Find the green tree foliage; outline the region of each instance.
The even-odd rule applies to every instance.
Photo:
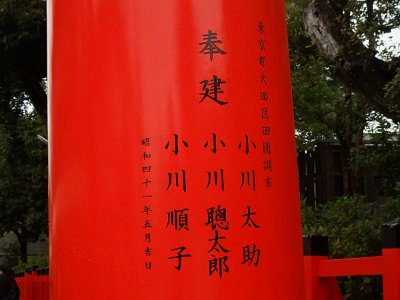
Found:
[[[27,241],[36,240],[42,232],[47,230],[47,147],[37,139],[37,134],[46,135],[46,126],[36,113],[29,113],[29,106],[24,105],[28,102],[26,95],[19,93],[12,96],[7,104],[5,98],[1,99],[0,116],[0,229],[0,237],[5,232],[13,232],[17,235],[20,246],[20,253],[22,261],[27,262]]]
[[[15,272],[25,272],[26,268],[34,266],[38,266],[40,268],[49,267],[49,259],[48,255],[41,255],[37,256],[29,256],[27,262],[25,263],[21,262],[14,267],[13,270]]]
[[[343,197],[325,204],[314,210],[303,203],[302,210],[303,232],[307,234],[315,233],[328,236],[329,240],[329,253],[331,258],[345,258],[380,255],[381,247],[381,225],[400,216],[400,196],[397,197],[389,199],[383,204],[379,205],[372,205],[364,202],[362,198]],[[363,299],[382,299],[382,285],[381,278],[377,276],[375,277],[358,277],[342,278],[340,282],[344,299],[360,300]]]
[[[0,0],[0,236],[5,232],[12,231],[18,236],[22,261],[26,262],[26,248],[28,240],[37,238],[39,234],[47,229],[47,148],[37,140],[36,135],[40,134],[46,136],[46,129],[45,124],[47,107],[47,99],[44,82],[46,77],[46,1],[40,0]],[[33,107],[29,103],[33,104],[35,111],[31,112]]]
[[[375,119],[377,120],[373,135],[369,135],[369,141],[360,147],[352,149],[350,164],[359,168],[363,168],[364,172],[368,172],[375,175],[374,182],[377,191],[382,196],[387,197],[391,197],[397,194],[397,185],[400,180],[400,164],[398,163],[400,160],[400,147],[397,135],[393,133],[393,125],[379,115]]]
[[[361,170],[355,165],[350,165],[352,149],[362,145],[364,129],[370,116],[370,110],[367,106],[365,101],[343,85],[336,75],[333,68],[320,53],[317,46],[313,42],[305,30],[303,19],[303,13],[307,5],[307,1],[288,1],[287,6],[287,15],[293,90],[297,135],[297,141],[299,149],[309,149],[322,140],[335,138],[341,146],[341,161],[343,173],[343,181],[344,193],[348,195],[358,195],[361,190],[360,174]]]
[[[341,81],[344,87],[354,92],[374,110],[379,112],[396,122],[400,122],[399,71],[400,63],[398,49],[398,45],[388,42],[387,38],[394,30],[398,30],[400,25],[400,0],[341,0],[337,1],[323,0],[307,0],[304,17],[305,27],[315,43],[318,47],[320,55],[329,63],[334,73]],[[299,3],[303,1],[293,1]]]
[[[45,119],[47,108],[47,99],[43,81],[46,77],[46,1],[40,0],[0,0],[0,87],[6,88],[12,87],[28,95],[31,102],[34,106],[37,113]]]
[[[400,150],[396,137],[393,137],[393,127],[383,116],[390,118],[395,122],[400,122],[400,64],[399,55],[390,44],[386,44],[382,35],[400,27],[400,0],[340,0],[336,1],[324,0],[287,0],[289,40],[296,122],[299,148],[308,149],[322,139],[334,138],[341,144],[342,168],[346,182],[346,168],[349,172],[347,195],[359,194],[357,179],[360,173],[370,171],[379,175],[376,181],[386,198],[380,202],[368,203],[361,197],[342,197],[313,209],[302,203],[303,233],[318,233],[329,237],[330,257],[341,258],[380,255],[381,239],[380,232],[382,224],[400,216],[400,201],[399,193],[400,169],[398,165]],[[382,284],[379,277],[353,277],[340,279],[344,299],[382,299]],[[368,143],[363,143],[364,131],[371,120],[378,124],[374,130]]]

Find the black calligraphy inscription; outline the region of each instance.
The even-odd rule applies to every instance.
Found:
[[[149,137],[141,139],[141,146],[144,147],[144,151],[142,155],[143,160],[147,163],[141,167],[142,174],[143,178],[142,184],[144,187],[144,192],[141,197],[146,201],[144,204],[142,212],[145,216],[144,223],[142,227],[144,230],[144,242],[146,245],[144,249],[145,262],[144,263],[145,270],[152,270],[152,264],[151,259],[153,248],[151,248],[151,233],[153,226],[152,227],[151,217],[152,209],[149,201],[153,196],[151,192],[152,181],[151,179],[152,175],[151,154],[149,151],[151,145],[151,141]]]
[[[259,39],[258,43],[260,51],[262,51],[266,50],[265,46],[266,42],[265,40],[261,38],[262,39]]]
[[[212,207],[206,210],[207,212],[207,221],[205,224],[206,226],[210,226],[214,233],[214,237],[207,240],[213,244],[207,253],[211,253],[211,259],[209,259],[209,276],[213,276],[214,274],[218,274],[221,280],[224,273],[229,273],[229,267],[227,263],[228,257],[226,254],[230,252],[227,248],[222,245],[222,241],[226,240],[226,236],[220,235],[218,229],[224,230],[225,231],[229,230],[229,223],[227,219],[227,210],[219,205],[216,207]]]
[[[149,147],[150,145],[150,138],[146,137],[147,138],[142,139],[141,143],[143,147],[144,146]]]
[[[269,94],[268,93],[267,91],[263,91],[261,92],[260,93],[260,99],[264,101],[267,101],[268,99]]]
[[[143,152],[143,160],[146,160],[151,158],[151,154],[147,152]]]
[[[263,68],[266,66],[267,60],[266,62],[266,58],[267,57],[263,56],[260,55],[259,59],[259,63],[262,68]]]
[[[150,220],[145,220],[144,224],[142,228],[152,228],[152,226]]]
[[[271,172],[272,170],[272,160],[270,159],[268,160],[264,160],[264,170]]]
[[[152,254],[153,249],[149,247],[147,247],[144,249],[145,255],[146,256],[151,256]]]
[[[272,179],[270,177],[266,177],[268,178],[265,178],[265,183],[267,188],[270,189],[272,186]]]
[[[204,145],[204,148],[208,148],[210,146],[212,152],[215,154],[217,153],[217,149],[219,144],[223,147],[226,147],[226,145],[224,141],[217,138],[217,135],[214,133],[213,132],[211,141],[207,140]]]
[[[260,226],[256,224],[252,217],[256,215],[256,212],[252,212],[250,206],[247,206],[247,212],[241,216],[246,219],[245,220],[245,221],[241,227],[247,226],[249,227],[260,228]]]
[[[209,261],[209,275],[212,276],[216,271],[219,276],[219,277],[221,280],[224,273],[229,273],[229,267],[227,264],[228,257],[227,256],[219,257],[214,256],[216,255],[211,255],[212,259],[210,260]]]
[[[150,206],[149,205],[145,205],[143,211],[147,216],[148,216],[151,211],[152,211]]]
[[[211,257],[213,258],[208,261],[208,273],[211,277],[216,271],[219,276],[220,279],[222,279],[222,275],[225,273],[229,273],[229,267],[227,263],[226,263],[228,260],[228,256],[218,257],[214,257],[216,256],[212,254]]]
[[[269,136],[270,134],[270,127],[268,126],[263,126],[262,129],[262,134],[265,135]]]
[[[271,143],[269,142],[263,142],[263,153],[266,154],[270,155],[272,152],[271,147]]]
[[[223,101],[219,98],[219,94],[223,94],[224,92],[221,87],[221,85],[226,83],[227,82],[222,80],[222,79],[215,75],[213,75],[212,79],[208,80],[204,80],[199,83],[202,84],[202,90],[199,94],[203,96],[199,102],[200,103],[201,103],[206,99],[210,99],[214,102],[220,105],[225,105],[229,103],[230,102]]]
[[[267,107],[263,107],[261,110],[262,119],[269,119],[268,109]]]
[[[263,71],[260,76],[260,83],[265,84],[263,85],[267,85],[268,84],[266,74],[265,75]]]
[[[219,252],[220,251],[227,253],[225,252],[229,252],[231,251],[225,248],[224,248],[220,242],[220,240],[224,240],[227,238],[224,236],[219,236],[219,234],[218,230],[214,230],[215,236],[215,237],[208,240],[209,241],[214,243],[208,252],[215,251]]]
[[[219,186],[222,191],[226,190],[225,189],[224,176],[224,171],[225,170],[221,169],[217,171],[211,171],[207,172],[208,176],[208,182],[206,188],[207,190],[211,184],[212,185]]]
[[[174,133],[174,138],[172,143],[170,144],[170,142],[169,140],[165,146],[165,149],[169,149],[171,145],[172,144],[174,145],[170,148],[172,148],[172,151],[176,156],[179,152],[179,145],[183,145],[186,149],[187,147],[188,149],[189,145],[185,140],[181,140],[181,142],[180,143],[179,135],[175,134]]]
[[[144,241],[148,243],[151,243],[151,233],[145,233],[144,236]]]
[[[179,247],[171,249],[171,251],[177,251],[176,256],[172,256],[167,258],[168,259],[176,259],[177,261],[177,265],[174,267],[179,271],[180,271],[182,267],[182,259],[185,258],[191,257],[191,254],[187,253],[183,253],[185,252],[187,248],[184,246],[180,246],[182,247]]]
[[[261,252],[261,250],[257,248],[255,244],[253,244],[251,249],[250,245],[247,245],[242,248],[243,261],[240,263],[243,264],[253,265],[257,267],[258,265]]]
[[[250,170],[252,171],[241,172],[241,184],[240,189],[241,189],[245,186],[251,187],[253,191],[256,191],[256,177],[255,170]]]
[[[264,28],[264,24],[261,20],[258,24],[258,30],[261,35],[264,35],[265,33]]]
[[[255,143],[249,139],[248,135],[246,133],[244,141],[240,142],[238,145],[238,150],[243,149],[246,155],[250,153],[250,147],[253,147],[251,148],[256,149],[257,147]]]
[[[171,186],[174,186],[178,188],[183,188],[181,189],[185,192],[187,191],[186,180],[186,172],[185,170],[181,170],[181,172],[173,172],[175,173],[169,172],[168,175],[168,185],[166,189],[167,190],[169,190]]]
[[[219,204],[217,207],[218,208],[212,207],[208,209],[207,210],[207,222],[204,224],[207,226],[211,226],[212,230],[214,230],[218,228],[224,230],[229,230],[229,223],[227,219],[227,212],[226,208],[222,208]]]
[[[178,231],[182,229],[189,230],[189,221],[188,208],[183,208],[185,209],[175,210],[171,211],[167,213],[168,220],[167,221],[167,227],[171,226],[177,231]]]
[[[267,64],[267,44],[266,37],[265,26],[263,21],[259,21],[257,25],[258,33],[259,33],[258,46],[259,53],[258,62],[260,69],[259,81],[260,93],[260,99],[263,103],[261,109],[261,118],[263,123],[261,128],[263,136],[270,136],[271,129],[268,123],[271,117],[270,113],[271,113],[269,105],[270,103],[270,96],[268,87],[269,87],[266,73],[268,65]],[[262,150],[264,155],[269,157],[264,160],[263,168],[265,172],[272,172],[272,159],[270,158],[271,154],[271,145],[270,141],[264,141]],[[266,177],[264,179],[267,190],[271,189],[272,185],[272,177]]]
[[[202,42],[198,44],[204,46],[200,52],[201,53],[209,56],[210,59],[212,62],[214,54],[219,54],[223,55],[227,53],[221,49],[217,44],[222,44],[223,42],[222,41],[218,39],[217,35],[218,34],[209,29],[207,33],[202,35],[203,37],[203,42]]]

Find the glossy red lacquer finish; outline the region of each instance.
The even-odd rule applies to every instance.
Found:
[[[148,299],[304,299],[304,278],[295,146],[286,32],[283,0],[145,0],[50,0],[49,5],[50,182],[51,300]]]

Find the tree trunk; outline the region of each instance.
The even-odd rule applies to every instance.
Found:
[[[363,170],[362,166],[359,161],[356,161],[352,166],[353,173],[352,176],[353,177],[352,182],[352,195],[356,197],[361,195],[364,194],[363,179]],[[355,149],[359,149],[363,144],[364,134],[364,127],[360,127],[355,134],[354,143],[354,147]]]
[[[343,194],[347,196],[351,196],[353,195],[351,187],[352,187],[351,180],[352,178],[351,173],[351,168],[349,163],[350,159],[350,152],[351,144],[347,141],[345,137],[341,137],[340,139],[339,137],[341,152],[341,162],[342,166],[343,186]]]
[[[16,235],[18,239],[20,248],[20,258],[23,263],[27,263],[28,259],[27,250],[27,242],[28,244],[27,237],[27,230],[25,226],[26,225],[22,225],[20,231],[21,232],[15,232]]]
[[[336,73],[343,83],[362,98],[366,99],[367,103],[375,110],[390,118],[396,122],[400,122],[400,99],[394,99],[389,101],[385,96],[385,87],[393,79],[396,74],[396,70],[399,65],[399,60],[395,61],[387,62],[377,58],[371,48],[364,45],[362,41],[358,39],[349,26],[344,21],[346,18],[346,1],[316,0],[309,0],[309,4],[304,15],[304,22],[306,29],[309,34],[316,42],[323,56],[335,66]],[[371,46],[374,46],[374,37],[369,35]],[[373,16],[372,11],[368,15]]]
[[[366,22],[370,30],[368,30],[367,34],[368,44],[368,48],[371,52],[372,55],[375,50],[376,46],[375,32],[372,29],[374,25],[373,26],[374,20],[374,0],[366,0],[367,11]]]
[[[361,194],[363,189],[362,180],[362,174],[360,166],[356,163],[351,163],[352,155],[352,149],[356,149],[362,145],[363,141],[365,123],[364,102],[354,97],[351,89],[345,87],[345,96],[346,114],[341,125],[341,130],[337,130],[336,135],[340,143],[343,180],[343,194],[349,196],[357,196]]]

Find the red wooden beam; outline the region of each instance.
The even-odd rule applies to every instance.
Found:
[[[319,261],[318,272],[318,276],[321,277],[349,276],[355,276],[378,275],[382,275],[383,269],[383,262],[381,256],[376,256],[372,257],[365,257],[355,258],[341,259],[323,260]]]

